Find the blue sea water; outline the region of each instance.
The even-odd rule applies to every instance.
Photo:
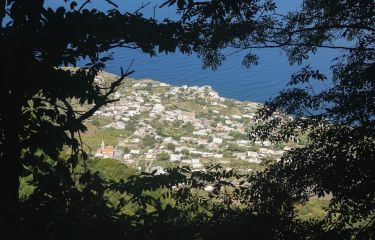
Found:
[[[136,72],[130,77],[137,78],[149,78],[178,86],[182,85],[197,86],[210,85],[222,96],[245,101],[263,102],[277,96],[278,92],[287,87],[287,83],[292,73],[296,72],[302,66],[290,66],[284,53],[277,49],[263,49],[255,52],[260,56],[260,64],[249,69],[242,65],[242,58],[247,52],[242,52],[234,54],[228,57],[222,66],[215,71],[208,69],[202,70],[202,62],[195,54],[191,55],[184,55],[180,53],[175,53],[166,55],[162,54],[152,58],[147,54],[142,53],[137,50],[126,49],[122,48],[113,50],[113,60],[107,63],[106,71],[117,74],[120,72],[120,67],[127,68],[134,59],[132,68]],[[331,61],[338,52],[325,49],[312,56],[305,64],[309,64],[325,73],[329,76],[330,72],[329,68]],[[278,11],[285,12],[296,9],[300,6],[301,0],[276,0],[278,7]],[[142,5],[142,1],[134,0],[118,0],[116,1],[121,11],[134,11]],[[160,19],[167,17],[172,19],[176,17],[174,8],[156,8],[155,12],[156,18]],[[149,5],[141,10],[145,16],[150,17],[154,15],[154,6],[160,5],[164,0],[151,0]],[[104,10],[108,9],[108,4],[103,0],[92,1],[94,7]],[[50,0],[46,2],[54,6],[61,4],[62,0]],[[314,85],[318,90],[322,86]]]

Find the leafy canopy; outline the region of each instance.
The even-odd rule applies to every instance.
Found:
[[[26,235],[51,239],[67,238],[136,237],[143,229],[147,239],[165,235],[159,223],[167,224],[188,238],[228,238],[232,233],[239,237],[250,236],[260,239],[348,239],[352,237],[370,239],[374,237],[374,148],[374,102],[374,2],[369,0],[343,1],[304,0],[301,9],[284,15],[277,13],[276,5],[270,0],[219,1],[169,0],[164,5],[177,5],[180,21],[145,19],[140,12],[121,12],[111,0],[106,1],[114,8],[106,12],[88,8],[90,2],[65,1],[69,7],[47,8],[44,1],[5,0],[0,3],[1,35],[2,48],[0,62],[1,85],[0,130],[0,153],[2,168],[0,179],[2,196],[0,204],[2,226],[9,230],[21,219]],[[101,55],[117,47],[138,49],[151,55],[179,50],[183,53],[197,52],[202,59],[204,67],[216,68],[226,59],[223,50],[228,47],[248,52],[243,61],[245,67],[259,62],[255,50],[263,48],[282,48],[292,64],[301,64],[322,47],[340,50],[331,67],[333,72],[332,83],[326,90],[316,93],[309,83],[313,80],[326,81],[327,77],[309,66],[302,66],[302,70],[291,77],[290,87],[264,106],[258,116],[261,123],[250,135],[254,138],[284,141],[306,132],[311,140],[306,147],[292,150],[284,155],[280,163],[270,166],[266,171],[249,177],[229,191],[236,174],[215,170],[208,174],[171,170],[169,174],[156,176],[136,176],[127,182],[120,181],[110,185],[122,194],[126,191],[142,206],[134,219],[143,219],[137,226],[130,215],[120,216],[118,209],[108,206],[105,193],[106,186],[99,175],[88,170],[84,160],[87,156],[79,139],[80,132],[85,130],[84,121],[102,106],[112,101],[110,94],[116,91],[131,70],[123,70],[119,79],[107,85],[98,84],[94,79],[111,57]],[[332,197],[326,218],[322,221],[295,221],[294,204],[305,202],[311,197],[328,195]],[[19,176],[30,176],[36,187],[22,207],[18,204]],[[164,205],[146,192],[158,190],[170,195],[173,200],[185,207],[177,211],[173,204]],[[209,199],[196,195],[209,181],[215,185]],[[75,66],[80,59],[86,59],[88,65],[77,70],[64,69],[63,66]],[[65,157],[61,154],[64,147],[69,147],[71,154]],[[47,221],[49,227],[33,236],[39,226],[45,226]],[[90,107],[82,111],[77,109],[74,103]],[[121,204],[131,201],[126,197],[121,197]],[[153,213],[147,211],[147,204],[152,205]],[[210,210],[200,215],[200,207]],[[224,226],[237,226],[234,232]],[[188,218],[194,209],[196,218]],[[98,226],[109,230],[104,233]]]

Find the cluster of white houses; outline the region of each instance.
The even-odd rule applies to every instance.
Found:
[[[169,154],[169,161],[189,164],[196,169],[202,168],[201,159],[213,159],[220,163],[225,161],[223,150],[230,144],[234,144],[239,147],[246,148],[251,144],[249,140],[234,138],[232,133],[245,134],[246,130],[244,122],[253,120],[254,112],[258,105],[254,103],[242,103],[241,113],[235,114],[223,114],[214,107],[223,109],[227,108],[226,99],[221,97],[209,87],[172,87],[163,83],[152,82],[153,86],[168,88],[168,91],[151,91],[147,88],[151,83],[135,83],[127,94],[116,93],[115,97],[119,100],[97,111],[94,115],[114,120],[103,128],[125,129],[131,120],[137,117],[136,128],[132,135],[124,139],[119,139],[117,146],[106,146],[104,141],[94,154],[98,158],[116,158],[127,164],[134,164],[138,159],[151,160],[156,159],[157,154],[164,152]],[[272,144],[268,141],[253,143],[259,147],[256,151],[234,151],[231,158],[259,164],[263,158],[270,157],[278,159],[285,151],[272,149]],[[182,97],[190,102],[203,97],[208,104],[204,107],[210,108],[211,119],[197,116],[195,110],[172,108],[168,103],[178,101]],[[192,129],[191,133],[175,138],[160,135],[151,122],[156,120],[161,123],[174,123],[178,122],[181,128],[189,125]],[[161,143],[156,147],[151,149],[146,149],[141,145],[142,141],[146,136],[152,136]],[[127,153],[122,152],[125,147],[130,149]],[[174,145],[173,149],[168,148],[167,145]],[[187,151],[190,157],[186,159],[186,155]]]
[[[94,156],[98,158],[112,158],[117,159],[121,161],[126,164],[136,164],[136,157],[138,158],[142,155],[141,150],[136,149],[132,149],[129,153],[123,153],[123,151],[119,149],[114,148],[114,147],[109,145],[105,145],[103,140],[99,148],[98,147]],[[200,169],[204,166],[201,164],[199,159],[182,159],[182,154],[170,154],[169,160],[169,161],[174,162],[180,162],[186,165],[190,165],[194,169]],[[154,160],[155,156],[153,153],[158,151],[148,150],[147,154],[143,154],[143,158],[146,160]],[[170,151],[166,152],[170,153]]]

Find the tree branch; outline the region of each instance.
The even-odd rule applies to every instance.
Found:
[[[123,80],[128,76],[134,72],[135,71],[132,71],[128,72],[128,70],[124,73],[122,67],[121,70],[121,75],[119,79],[111,83],[111,86],[110,86],[108,91],[102,96],[101,95],[101,99],[98,103],[97,101],[94,106],[79,117],[80,118],[75,119],[76,124],[77,123],[81,122],[90,117],[98,110],[103,106],[109,103],[117,101],[118,100],[108,100],[108,97],[117,90],[119,86],[121,86]]]
[[[137,14],[139,11],[143,9],[151,3],[152,2],[149,2],[145,4],[143,2],[140,8],[139,7],[136,11],[135,10],[133,14]]]
[[[91,3],[91,0],[86,0],[80,7],[77,11],[79,12],[89,3]]]

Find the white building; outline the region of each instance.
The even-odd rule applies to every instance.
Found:
[[[132,149],[131,151],[130,149],[130,153],[135,155],[139,155],[140,154],[140,150],[136,149]]]
[[[212,142],[216,144],[222,144],[223,140],[224,139],[218,138],[213,138]]]
[[[159,114],[165,111],[165,106],[164,106],[161,104],[155,104],[151,111],[152,113]]]
[[[200,129],[202,130],[194,131],[193,130],[193,135],[203,136],[208,135],[208,131],[205,129]]]
[[[208,140],[206,139],[198,139],[197,142],[198,145],[207,145],[208,144]]]
[[[113,122],[104,126],[103,128],[110,128],[121,129],[125,129],[125,123],[121,122],[122,121],[116,121],[118,122]]]
[[[197,169],[198,168],[202,168],[202,164],[201,164],[199,159],[192,159],[191,162],[192,168]]]
[[[246,157],[246,153],[235,153],[236,158],[240,160],[246,160],[247,156]]]
[[[161,175],[166,173],[164,170],[164,168],[160,166],[154,166],[156,167],[152,167],[150,171],[152,174],[154,171],[154,175]]]
[[[249,158],[254,158],[252,159],[257,158],[258,158],[258,153],[256,152],[249,151],[248,150],[247,155]]]
[[[170,161],[172,162],[181,161],[181,155],[177,154],[171,154],[170,157]]]
[[[259,159],[253,158],[251,158],[246,160],[249,162],[252,163],[260,164],[262,161]]]

